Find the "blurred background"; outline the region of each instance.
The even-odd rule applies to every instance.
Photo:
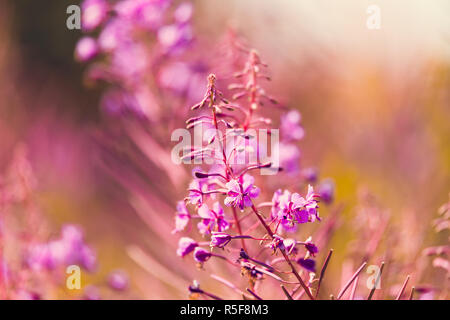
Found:
[[[431,225],[439,206],[447,201],[450,190],[450,2],[443,0],[427,2],[420,0],[375,1],[289,0],[270,1],[266,0],[194,1],[193,29],[204,49],[202,54],[212,70],[217,66],[207,52],[216,46],[230,26],[246,37],[269,65],[272,78],[269,91],[286,106],[300,111],[306,135],[301,143],[302,165],[318,167],[321,176],[333,178],[336,186],[335,203],[342,205],[342,221],[329,246],[335,249],[335,259],[329,274],[340,276],[348,247],[358,239],[354,220],[362,199],[368,194],[374,195],[379,206],[391,216],[392,231],[399,239],[393,245],[409,247],[401,252],[408,263],[416,263],[418,248],[448,243],[448,237],[434,233]],[[84,79],[86,66],[75,61],[74,49],[83,32],[66,28],[67,6],[78,2],[68,0],[12,1],[0,0],[0,170],[6,170],[16,145],[23,143],[27,146],[29,161],[39,182],[36,191],[39,204],[46,213],[53,231],[68,221],[82,225],[87,240],[98,252],[99,271],[87,279],[87,283],[99,283],[111,269],[125,269],[131,276],[129,297],[154,299],[185,298],[186,273],[175,286],[167,283],[181,268],[174,251],[178,238],[168,233],[164,247],[158,247],[154,232],[142,221],[142,204],[113,173],[118,167],[106,168],[103,146],[98,141],[106,126],[100,105],[102,86],[86,87]],[[183,187],[190,181],[184,167],[180,184],[158,209],[171,221],[177,200],[183,198]],[[381,10],[381,29],[373,30],[366,28],[367,6],[377,4]],[[151,176],[145,179],[145,191],[162,200],[155,189],[167,181]],[[122,145],[116,158],[122,156],[128,148]],[[423,281],[431,283],[434,276],[423,275]],[[148,257],[142,255],[135,245],[146,249]],[[324,208],[325,221],[330,209]]]

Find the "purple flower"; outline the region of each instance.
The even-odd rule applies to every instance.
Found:
[[[297,110],[293,110],[285,114],[281,119],[281,130],[284,140],[301,140],[304,136],[304,130],[300,124],[301,119],[301,115]]]
[[[177,22],[182,24],[186,23],[190,20],[192,16],[193,10],[192,4],[188,2],[184,2],[179,5],[176,9],[174,13],[174,17]]]
[[[312,242],[312,238],[310,236],[306,241],[304,247],[305,245],[306,250],[314,257],[317,252],[318,254],[318,249],[316,245]]]
[[[197,247],[194,252],[194,260],[200,263],[203,263],[210,259],[211,255],[212,256],[211,252],[199,247]]]
[[[95,269],[97,261],[95,253],[84,241],[84,236],[82,231],[79,227],[72,225],[65,225],[62,229],[60,238],[44,243],[39,243],[32,246],[27,260],[28,265],[32,268],[39,270],[44,269],[51,270],[61,266],[66,266],[72,264],[76,264],[81,266],[88,271],[92,271]]]
[[[190,183],[189,188],[190,191],[188,197],[188,201],[192,204],[199,206],[203,204],[204,199],[203,194],[204,192],[208,191],[209,187],[208,184],[207,179],[195,179]]]
[[[212,232],[211,240],[210,245],[212,247],[224,248],[232,239],[233,238],[229,235],[225,233],[221,232]]]
[[[316,168],[312,167],[309,167],[302,170],[302,175],[306,181],[310,183],[314,183],[317,181],[318,177],[318,171]]]
[[[129,280],[128,276],[124,271],[120,270],[116,270],[116,271],[111,272],[108,277],[108,285],[113,289],[119,291],[121,291],[126,290],[129,284]]]
[[[301,266],[307,270],[311,272],[315,272],[316,268],[316,264],[315,260],[309,259],[305,259],[301,258],[296,261],[301,265],[299,266]]]
[[[325,179],[319,184],[318,189],[318,194],[320,195],[320,199],[327,204],[329,204],[333,201],[335,190],[335,185],[333,180],[331,179]]]
[[[281,142],[278,147],[279,149],[279,159],[280,165],[283,170],[288,173],[296,173],[299,169],[299,164],[301,156],[300,150],[296,145],[289,143],[285,143]]]
[[[97,43],[95,39],[91,37],[82,37],[78,42],[75,49],[75,57],[78,61],[83,62],[84,62],[88,61],[92,59],[99,53],[99,49]]]
[[[320,220],[318,216],[318,204],[314,197],[318,196],[313,192],[313,188],[309,185],[308,192],[305,198],[301,197],[298,193],[292,193],[286,190],[281,195],[281,191],[277,190],[274,195],[272,202],[272,218],[278,219],[283,228],[288,231],[295,231],[295,223],[301,223],[312,222],[316,220]]]
[[[189,25],[181,24],[173,24],[171,25],[167,25],[162,27],[158,30],[157,37],[160,45],[164,48],[167,53],[173,53],[178,51],[184,49],[187,44],[193,39],[191,27]]]
[[[131,37],[133,29],[132,22],[125,19],[116,18],[108,21],[108,22],[102,30],[100,34],[98,39],[99,45],[102,50],[106,52],[111,52],[119,47],[127,44],[132,42]]]
[[[298,251],[296,247],[297,241],[294,239],[286,239],[283,241],[284,247],[285,247],[288,254],[292,254],[293,255],[297,254]]]
[[[225,205],[230,206],[238,207],[242,210],[246,207],[252,206],[251,198],[256,198],[260,192],[259,188],[254,186],[254,179],[250,174],[246,174],[242,176],[237,180],[233,179],[225,185],[228,189],[227,196],[225,200]]]
[[[175,229],[171,232],[174,233],[179,232],[185,229],[189,223],[189,222],[191,218],[184,201],[179,201],[177,204],[177,210],[175,218]]]
[[[300,223],[312,222],[316,220],[321,220],[318,216],[318,203],[316,199],[314,199],[318,196],[314,192],[313,187],[309,184],[307,194],[305,198],[301,197],[300,195],[296,193],[292,194],[291,200],[292,204],[292,208],[297,221]]]
[[[98,27],[105,19],[107,16],[109,8],[107,0],[84,0],[81,5],[82,15],[82,29],[85,31],[91,31]]]
[[[274,235],[272,240],[268,245],[275,253],[276,249],[281,249],[279,250],[283,251],[286,249],[284,245],[284,240],[281,236],[277,235]]]
[[[119,2],[115,5],[115,10],[120,17],[120,18],[132,21],[140,26],[151,30],[155,30],[161,26],[163,21],[165,11],[167,8],[170,2],[169,0],[127,0]]]
[[[209,209],[208,205],[204,204],[198,209],[198,213],[202,220],[197,225],[199,230],[201,234],[208,234],[215,229],[219,232],[225,231],[230,227],[230,223],[226,220],[224,216],[224,212],[218,201],[213,204],[213,209]]]
[[[188,237],[181,237],[178,244],[177,255],[183,257],[185,256],[194,250],[198,245],[198,243],[192,239]]]

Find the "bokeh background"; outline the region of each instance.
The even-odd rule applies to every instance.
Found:
[[[447,201],[450,188],[450,3],[445,0],[424,1],[296,0],[228,0],[194,1],[194,31],[202,36],[202,45],[213,48],[230,25],[246,37],[270,66],[272,78],[271,91],[284,105],[301,111],[306,134],[301,144],[303,165],[319,167],[320,175],[333,178],[336,186],[335,202],[343,206],[343,220],[330,245],[335,249],[335,258],[329,273],[340,278],[347,248],[355,238],[353,218],[362,193],[370,192],[390,215],[392,224],[399,223],[393,230],[402,240],[393,245],[407,245],[414,248],[402,251],[411,264],[418,258],[408,252],[438,243],[448,243],[448,237],[434,234],[431,225],[439,206]],[[129,272],[131,288],[127,296],[153,299],[186,298],[186,276],[175,277],[183,267],[175,253],[177,238],[167,233],[164,246],[148,225],[157,221],[144,222],[138,208],[143,205],[105,167],[97,137],[101,134],[104,123],[99,103],[102,87],[87,88],[83,83],[84,66],[74,60],[74,47],[83,33],[66,29],[66,7],[77,2],[68,0],[12,1],[0,0],[0,170],[7,167],[14,149],[20,142],[27,145],[29,159],[39,182],[36,194],[54,230],[67,221],[82,225],[88,241],[96,248],[100,265],[97,275],[86,277],[86,283],[99,283],[111,269],[121,268]],[[367,7],[375,2],[381,9],[381,30],[370,30],[366,27]],[[184,196],[181,188],[165,195],[164,215],[171,220],[177,200]],[[145,182],[146,191],[162,198],[154,189],[168,181],[151,175]],[[149,258],[147,271],[142,266],[144,258],[131,249],[135,245],[145,249]]]

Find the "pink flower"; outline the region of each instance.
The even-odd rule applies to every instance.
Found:
[[[191,18],[193,13],[193,9],[192,4],[188,2],[184,2],[179,5],[176,9],[174,13],[175,20],[179,23],[184,23],[188,22]]]
[[[308,271],[313,272],[317,271],[316,270],[316,263],[314,260],[310,259],[305,259],[301,258],[296,261],[300,264],[298,265],[300,265]]]
[[[283,136],[283,139],[288,140],[301,140],[304,136],[304,130],[300,123],[301,119],[301,115],[297,110],[293,110],[285,114],[281,119],[281,132]]]
[[[308,252],[314,257],[317,252],[318,254],[318,249],[316,245],[312,242],[311,237],[309,237],[306,241],[304,245]]]
[[[116,270],[116,271],[111,272],[108,277],[108,285],[113,289],[119,291],[121,291],[126,290],[129,284],[129,280],[128,276],[124,271],[120,270]]]
[[[288,254],[292,254],[293,255],[297,254],[298,251],[296,247],[297,241],[294,239],[286,239],[283,241],[284,247],[285,247]]]
[[[319,184],[318,189],[318,194],[320,195],[320,199],[326,204],[330,204],[333,200],[335,191],[335,185],[333,180],[331,179],[325,179]]]
[[[238,207],[242,210],[246,207],[252,206],[251,198],[256,198],[260,192],[259,188],[253,185],[254,183],[254,179],[250,174],[246,174],[237,179],[233,179],[225,185],[228,190],[227,195],[225,201],[225,205],[230,206]]]
[[[278,235],[274,235],[272,240],[268,246],[275,252],[278,248],[279,249],[282,251],[283,251],[287,248],[285,248],[283,240],[284,240],[282,237]]]
[[[272,216],[277,218],[284,227],[289,228],[294,226],[296,222],[301,223],[312,222],[316,220],[320,220],[318,216],[318,202],[314,199],[318,196],[313,191],[312,185],[308,187],[308,192],[305,198],[301,197],[298,193],[291,194],[289,191],[285,190],[283,194],[279,196],[279,190],[276,195],[274,195],[275,200],[272,210]]]
[[[185,229],[189,223],[191,217],[187,209],[184,201],[179,201],[177,205],[177,210],[175,218],[175,229],[171,232],[174,233],[179,232]]]
[[[92,59],[99,53],[99,49],[97,43],[95,39],[90,37],[82,37],[78,42],[75,49],[75,57],[78,61],[83,62],[84,62],[88,61]]]
[[[189,188],[189,190],[188,201],[192,204],[199,206],[201,206],[205,200],[206,196],[203,195],[203,193],[208,191],[209,190],[209,186],[208,179],[195,179],[190,183]]]
[[[185,256],[194,250],[198,245],[198,243],[192,239],[188,237],[181,237],[178,244],[177,255],[183,257]]]
[[[313,222],[320,219],[318,215],[318,203],[315,198],[319,196],[314,193],[313,187],[309,184],[307,194],[305,198],[301,197],[299,194],[295,193],[292,196],[292,208],[294,211],[296,218],[299,223]]]
[[[108,13],[109,8],[107,0],[84,0],[81,6],[82,14],[82,29],[85,31],[91,31],[98,27],[106,18]]]
[[[213,204],[213,209],[209,209],[208,205],[204,204],[198,209],[198,213],[202,220],[197,225],[199,230],[201,234],[208,234],[215,229],[219,232],[225,231],[230,227],[230,223],[225,219],[223,210],[218,201]]]
[[[210,246],[213,247],[224,248],[232,239],[233,238],[229,235],[225,233],[221,232],[213,232],[211,238]]]
[[[203,263],[210,259],[211,255],[212,256],[211,252],[199,247],[197,247],[194,252],[194,260],[200,263]]]

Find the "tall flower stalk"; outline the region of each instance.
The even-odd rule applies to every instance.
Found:
[[[230,248],[230,252],[240,250],[237,266],[249,272],[243,272],[249,277],[251,286],[248,290],[256,298],[255,284],[265,276],[269,276],[281,282],[300,285],[311,300],[315,299],[308,284],[307,285],[291,259],[298,253],[297,245],[301,244],[305,249],[305,256],[298,259],[298,265],[308,271],[315,272],[315,262],[311,258],[317,251],[317,247],[311,242],[306,243],[291,239],[284,239],[283,234],[286,229],[295,229],[297,225],[320,220],[318,212],[318,195],[314,193],[313,188],[309,185],[307,195],[303,197],[297,193],[277,190],[270,205],[272,214],[268,219],[262,215],[255,200],[259,198],[262,192],[255,184],[255,172],[265,169],[279,171],[272,161],[261,162],[261,152],[266,147],[255,133],[265,129],[270,133],[272,129],[266,126],[273,121],[262,117],[254,119],[264,99],[272,103],[277,103],[274,99],[268,96],[260,84],[260,79],[270,79],[261,71],[265,66],[256,50],[246,50],[248,59],[243,69],[234,75],[242,82],[229,85],[229,90],[238,90],[230,102],[218,88],[216,75],[212,74],[208,76],[207,89],[203,99],[192,107],[193,111],[208,108],[209,113],[189,119],[187,123],[189,128],[205,126],[212,128],[213,133],[207,133],[207,145],[193,147],[182,159],[208,160],[212,165],[194,169],[194,179],[189,186],[189,195],[184,201],[194,206],[195,215],[190,215],[183,204],[183,211],[177,213],[177,221],[184,220],[184,225],[177,224],[176,232],[180,232],[187,227],[188,221],[186,217],[199,217],[200,221],[197,226],[200,234],[211,239],[209,245],[213,253],[216,248],[226,248],[234,240],[240,240],[241,248]],[[179,255],[183,257],[195,250],[194,259],[202,264],[217,254],[208,255],[199,249],[203,245],[189,238],[189,245],[185,246],[186,240],[180,242]],[[290,271],[282,271],[256,257],[268,251],[281,255]],[[249,210],[255,219],[248,232],[243,230],[241,220],[247,219]],[[223,214],[222,203],[231,209],[233,220],[227,221]],[[288,281],[281,278],[278,274],[292,274],[297,282]],[[261,237],[251,235],[252,231],[264,232]],[[240,103],[246,97],[248,101]],[[203,253],[203,260],[198,252]],[[219,219],[226,222],[219,223]],[[213,206],[218,209],[209,209]],[[231,257],[225,260],[232,261]]]

